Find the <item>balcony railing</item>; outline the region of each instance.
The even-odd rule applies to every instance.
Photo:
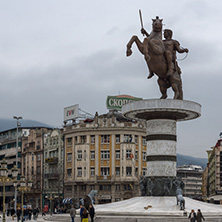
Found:
[[[97,178],[96,176],[97,180],[103,180],[101,181],[107,180],[111,180],[111,176],[97,176]]]
[[[58,158],[57,157],[53,157],[51,158],[46,158],[45,161],[46,163],[51,164],[57,164],[58,162]]]
[[[57,173],[51,173],[49,174],[45,174],[45,178],[48,179],[57,179],[61,176]]]

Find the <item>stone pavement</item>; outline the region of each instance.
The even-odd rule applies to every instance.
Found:
[[[69,214],[53,214],[51,217],[48,213],[46,216],[42,216],[41,213],[40,213],[37,219],[38,220],[33,220],[33,216],[31,220],[27,220],[24,222],[54,222],[58,221],[65,222],[71,222],[71,219]],[[14,221],[13,221],[11,217],[7,217],[6,215],[6,222],[13,222],[17,222],[17,218],[14,218]],[[75,222],[79,222],[80,221],[78,215],[75,220]],[[0,214],[0,222],[2,222],[2,214]]]

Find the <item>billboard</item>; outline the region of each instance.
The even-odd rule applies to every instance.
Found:
[[[77,105],[74,105],[67,107],[64,108],[64,121],[75,119],[78,117],[79,113],[79,104],[75,104]]]
[[[133,101],[142,100],[142,98],[133,97],[128,95],[121,95],[117,96],[107,96],[106,104],[107,108],[107,109],[112,110],[120,110],[120,111],[122,110],[122,106],[125,104]]]

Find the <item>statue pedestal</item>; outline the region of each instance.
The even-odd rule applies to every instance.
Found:
[[[201,105],[197,103],[190,101],[167,99],[152,99],[148,100],[144,100],[132,102],[124,105],[122,109],[122,112],[125,117],[137,120],[145,120],[147,123],[147,133],[146,137],[147,143],[147,154],[146,158],[147,162],[147,173],[143,181],[141,181],[141,193],[145,196],[175,196],[178,183],[182,183],[176,178],[176,144],[177,140],[176,125],[177,121],[183,121],[198,118],[201,114]]]

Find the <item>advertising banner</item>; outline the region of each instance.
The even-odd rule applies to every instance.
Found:
[[[75,119],[78,117],[79,113],[79,104],[75,104],[77,105],[74,105],[67,107],[64,108],[64,121]]]
[[[107,108],[107,109],[112,110],[117,110],[121,111],[122,110],[122,106],[125,104],[133,101],[142,100],[142,98],[133,97],[128,95],[121,95],[117,96],[107,96],[106,104]]]

